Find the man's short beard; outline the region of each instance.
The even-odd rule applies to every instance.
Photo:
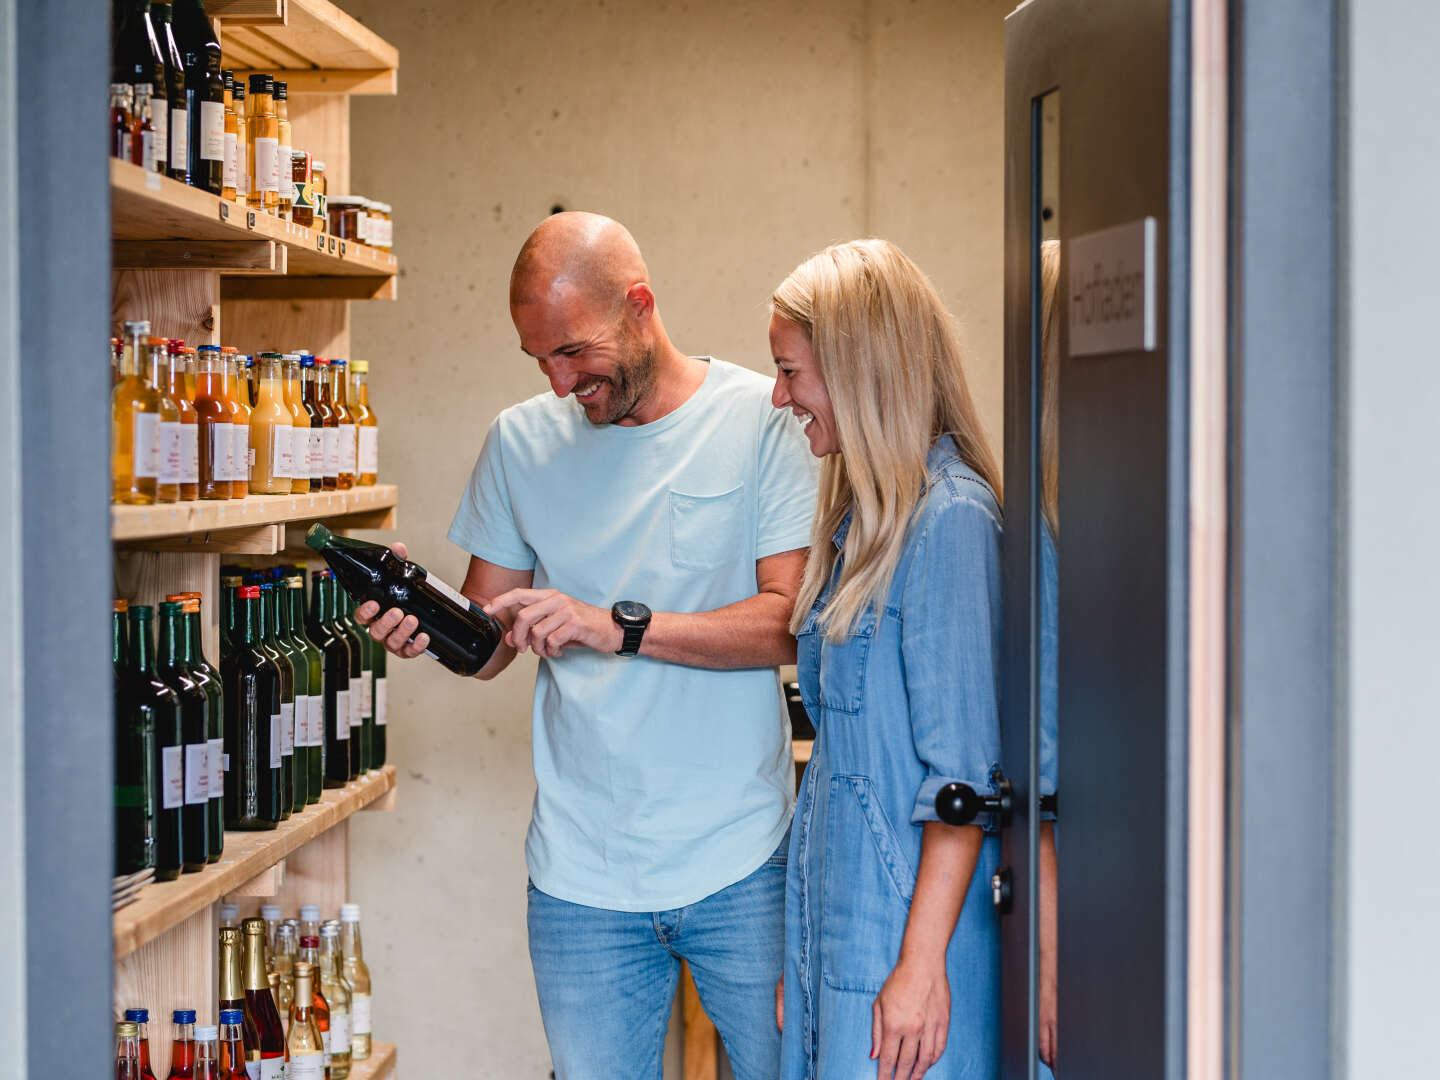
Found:
[[[638,336],[631,333],[629,326],[622,321],[621,328],[623,354],[617,365],[616,375],[605,380],[610,384],[609,409],[604,417],[589,417],[596,426],[614,424],[630,416],[645,397],[653,390],[655,383],[656,356],[653,347],[642,345]]]

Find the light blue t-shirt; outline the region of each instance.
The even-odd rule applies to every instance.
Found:
[[[642,426],[593,426],[573,398],[544,394],[502,411],[491,427],[452,524],[448,538],[477,557],[507,568],[534,570],[534,584],[607,609],[617,600],[638,600],[658,612],[710,611],[757,594],[756,560],[809,545],[818,471],[798,421],[770,405],[771,378],[712,358],[701,387],[673,413]],[[623,911],[666,911],[694,903],[744,878],[770,857],[789,824],[795,799],[789,729],[775,668],[716,671],[573,648],[556,659],[541,659],[533,704],[533,756],[537,787],[526,847],[528,871],[539,890],[572,903]]]

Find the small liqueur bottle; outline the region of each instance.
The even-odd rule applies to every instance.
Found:
[[[310,491],[309,454],[310,416],[303,405],[300,355],[293,353],[284,356],[282,363],[283,401],[291,416],[291,494],[304,494]]]
[[[195,1080],[195,1062],[196,1058],[195,1035],[195,1022],[196,1014],[194,1010],[176,1010],[172,1013],[175,1030],[172,1045],[171,1068],[167,1080]]]
[[[219,1080],[249,1080],[246,1065],[247,1058],[244,1037],[244,1014],[242,1008],[221,1008],[219,1015]]]
[[[182,809],[184,872],[202,871],[207,863],[210,833],[209,818],[209,696],[194,678],[185,661],[187,634],[182,603],[166,601],[159,604],[159,632],[156,673],[176,694],[179,701],[183,755],[183,805]]]
[[[260,614],[261,632],[260,648],[270,660],[278,675],[280,688],[280,703],[277,721],[280,727],[281,753],[281,768],[280,777],[282,808],[282,819],[290,816],[293,803],[294,707],[294,672],[288,658],[278,647],[276,636],[276,596],[273,582],[263,579],[263,575],[252,575],[246,583],[258,585],[261,595]]]
[[[318,373],[313,356],[301,354],[301,402],[309,417],[310,422],[308,452],[309,492],[320,492],[325,487],[325,430],[324,417],[320,405]]]
[[[350,654],[348,641],[338,633],[333,625],[328,584],[332,576],[329,570],[312,571],[311,606],[306,627],[308,639],[320,650],[323,658],[325,770],[324,787],[341,788],[350,780],[349,766],[350,758],[349,690]]]
[[[294,198],[293,186],[292,141],[291,125],[288,116],[288,86],[284,81],[276,80],[273,84],[274,92],[273,99],[276,117],[277,141],[276,167],[278,188],[277,197],[277,214],[284,220],[290,221]]]
[[[229,829],[273,829],[282,820],[281,781],[280,681],[274,664],[260,648],[260,588],[253,586],[240,586],[236,593],[235,623],[231,633],[231,654],[222,661],[221,669],[225,711],[225,752],[230,763],[225,778],[225,802]]]
[[[292,641],[300,653],[307,671],[308,700],[306,705],[307,727],[307,804],[318,803],[323,790],[325,774],[325,683],[324,656],[320,649],[307,638],[305,630],[305,605],[303,567],[297,573],[289,574],[284,581],[284,602],[288,605]]]
[[[292,447],[293,417],[284,399],[284,387],[280,354],[272,352],[260,353],[259,374],[256,402],[251,415],[249,429],[249,445],[255,448],[254,461],[249,470],[249,494],[290,494],[292,485]]]
[[[186,632],[184,663],[191,676],[205,692],[210,705],[207,723],[210,801],[211,807],[208,820],[207,862],[215,863],[223,852],[224,804],[224,778],[223,697],[220,674],[204,657],[202,649],[201,593],[184,593],[167,596],[167,601],[180,602],[184,613]]]
[[[219,909],[220,929],[232,928],[239,929],[239,909],[237,904],[229,902],[222,902]]]
[[[199,457],[199,497],[203,500],[226,500],[232,497],[233,487],[230,478],[234,448],[233,436],[235,415],[234,408],[224,390],[223,355],[219,346],[205,345],[199,347],[197,355],[198,368],[193,403],[197,413]]]
[[[125,1010],[125,1020],[136,1024],[138,1047],[139,1071],[140,1080],[156,1080],[151,1063],[148,1030],[149,1015],[148,1009],[136,1008]]]
[[[285,1075],[285,1041],[281,1021],[265,970],[265,920],[253,918],[243,921],[242,930],[244,939],[243,956],[245,999],[245,1012],[258,1034],[260,1054],[260,1080],[282,1080]]]
[[[320,954],[321,988],[329,1007],[330,1018],[329,1051],[330,1080],[346,1080],[349,1074],[351,1061],[351,1012],[353,992],[343,973],[343,956],[340,945],[340,926],[338,922],[324,924],[321,929]]]
[[[358,904],[348,903],[341,906],[341,942],[344,959],[344,973],[352,989],[352,1031],[351,1038],[352,1062],[368,1059],[371,1053],[371,982],[368,968],[364,962],[360,926],[360,910]]]
[[[331,358],[329,364],[331,387],[331,402],[337,416],[338,434],[338,455],[337,488],[345,490],[355,487],[357,462],[356,428],[355,417],[348,406],[347,379],[347,365],[343,359]]]
[[[180,501],[196,501],[199,496],[199,436],[198,415],[192,400],[193,394],[186,388],[184,375],[185,359],[182,352],[172,351],[165,339],[151,338],[152,342],[161,342],[165,350],[165,368],[160,386],[165,394],[173,401],[179,412],[178,444],[179,468],[178,496]],[[165,464],[163,457],[165,451],[162,438],[162,470]]]
[[[236,120],[233,99],[233,72],[225,68],[222,72],[223,88],[224,125],[224,152],[221,197],[232,202],[235,198],[238,175],[236,160],[238,146]]]
[[[278,162],[279,134],[278,118],[274,110],[274,79],[270,74],[254,74],[249,77],[247,117],[249,151],[248,172],[251,180],[246,203],[251,208],[274,214],[278,212],[279,176]]]
[[[287,1050],[289,1059],[288,1080],[324,1080],[325,1070],[324,1042],[315,1011],[314,994],[315,970],[312,962],[297,961],[294,966],[294,990],[287,1041]]]
[[[367,769],[363,742],[365,675],[365,653],[362,637],[349,617],[351,601],[337,580],[332,577],[326,584],[333,597],[334,624],[338,632],[347,639],[351,655],[350,696],[350,778],[355,779]],[[363,638],[369,640],[368,632]]]
[[[351,363],[351,406],[357,417],[357,452],[358,486],[373,486],[378,480],[378,421],[370,403],[368,388],[368,361],[356,360]]]
[[[321,924],[319,906],[314,904],[302,904],[299,908],[299,925],[301,937],[301,959],[317,960],[319,957],[307,957],[303,955],[305,947],[304,940],[307,936],[316,938],[315,947],[318,951],[318,940]]]
[[[138,1040],[136,1025],[128,1020],[115,1023],[115,1065],[114,1072],[115,1080],[141,1080],[142,1076],[139,1066],[139,1057]]]
[[[211,1025],[195,1027],[195,1057],[194,1080],[221,1080],[219,1056],[218,1027]]]
[[[154,768],[154,709],[140,708],[131,697],[127,673],[128,657],[127,600],[116,599],[113,606],[112,623],[112,657],[115,669],[115,719],[116,723],[114,800],[115,808],[115,874],[128,875],[154,866],[156,857],[155,818],[158,801],[157,783]]]
[[[288,1022],[295,993],[294,965],[298,957],[299,947],[299,936],[294,927],[283,923],[275,929],[273,961],[273,971],[277,977],[276,1004],[282,1018]]]
[[[132,160],[132,136],[134,128],[133,115],[133,87],[128,83],[111,83],[110,88],[110,156],[128,162]]]
[[[292,713],[290,723],[293,730],[293,746],[291,772],[292,813],[302,812],[309,801],[310,761],[310,667],[303,650],[296,645],[292,636],[290,599],[282,568],[273,568],[269,599],[274,611],[273,643],[290,665],[293,690]]]
[[[124,692],[131,708],[149,712],[154,732],[152,770],[156,780],[156,879],[172,880],[179,876],[184,863],[182,811],[184,800],[183,773],[183,743],[179,700],[174,690],[156,676],[153,662],[152,607],[132,604],[128,612],[129,621],[128,642],[130,652]]]
[[[148,505],[155,503],[158,473],[160,405],[159,393],[146,381],[142,366],[144,340],[150,336],[150,323],[146,321],[129,321],[124,324],[126,337],[122,361],[122,378],[112,391],[112,456],[113,500],[119,504]]]
[[[320,1033],[324,1059],[324,1067],[327,1071],[331,1068],[330,1009],[322,988],[322,975],[319,952],[319,932],[318,909],[311,905],[302,905],[302,926],[311,926],[314,932],[305,932],[300,939],[299,960],[312,966],[312,1013]],[[308,922],[304,919],[307,909],[315,915],[314,919]]]

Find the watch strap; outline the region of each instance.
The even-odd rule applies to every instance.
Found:
[[[622,647],[616,654],[623,657],[633,657],[637,655],[648,624],[642,625],[622,625],[623,637]]]

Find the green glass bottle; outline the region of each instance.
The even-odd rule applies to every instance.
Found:
[[[267,606],[273,613],[273,642],[288,662],[292,677],[293,697],[289,722],[292,731],[291,778],[291,811],[297,813],[302,812],[309,801],[309,666],[303,653],[291,640],[290,607],[282,569],[274,568],[269,590],[264,593]]]
[[[174,690],[155,675],[151,631],[153,608],[138,604],[129,608],[128,661],[125,686],[130,708],[146,714],[153,731],[151,767],[155,780],[155,799],[156,879],[172,880],[178,877],[184,865],[182,810],[184,803],[183,768],[183,741],[179,700]]]
[[[115,768],[114,791],[115,821],[115,874],[131,874],[154,866],[156,854],[155,827],[156,783],[153,769],[154,749],[154,720],[152,711],[136,708],[128,687],[128,642],[127,625],[128,603],[123,599],[115,599],[112,616],[112,656],[115,684]]]
[[[219,607],[219,650],[222,663],[228,654],[231,646],[235,603],[235,592],[243,583],[243,568],[228,565],[221,567]]]
[[[209,745],[211,811],[209,816],[208,863],[217,862],[224,850],[224,728],[223,695],[220,672],[204,657],[202,631],[202,596],[198,593],[177,594],[184,607],[186,627],[186,662],[195,678],[202,686],[210,700],[210,712],[207,733]]]
[[[182,603],[166,601],[159,605],[159,630],[155,672],[175,693],[178,699],[182,742],[182,773],[183,805],[181,810],[183,845],[183,868],[185,872],[199,872],[207,864],[209,798],[208,725],[209,699],[204,690],[192,676],[184,661],[186,636]]]
[[[260,590],[257,586],[242,586],[235,590],[230,653],[221,662],[225,715],[225,803],[229,829],[274,829],[282,819],[281,787],[280,688],[277,668],[260,648]]]
[[[310,611],[306,626],[308,639],[322,652],[324,669],[325,763],[324,787],[342,788],[350,779],[349,764],[350,757],[349,688],[350,657],[348,644],[333,628],[326,582],[332,577],[329,570],[312,571]]]
[[[249,584],[259,584],[261,599],[259,611],[260,627],[260,647],[276,668],[280,684],[281,768],[281,781],[283,817],[288,818],[293,804],[293,747],[294,673],[287,657],[275,643],[275,622],[274,589],[272,581],[258,580],[263,576],[251,574]]]
[[[307,801],[312,804],[319,801],[324,783],[325,765],[324,658],[322,653],[305,635],[305,595],[303,567],[298,572],[289,574],[284,581],[284,603],[288,606],[291,640],[304,658],[307,674],[308,699],[307,704]]]
[[[373,653],[375,662],[374,673],[374,730],[371,751],[371,763],[373,768],[379,769],[386,764],[387,754],[387,714],[388,700],[387,669],[387,650],[378,642],[374,642]]]
[[[360,704],[361,726],[359,730],[361,752],[360,757],[360,772],[365,773],[376,767],[373,759],[374,715],[374,655],[377,643],[370,637],[368,630],[354,619],[354,611],[358,604],[337,580],[336,585],[341,601],[342,616],[348,631],[359,644],[361,649],[361,665]]]
[[[334,629],[346,640],[350,653],[350,675],[349,680],[350,700],[350,780],[358,777],[364,770],[362,755],[363,750],[361,735],[362,726],[363,676],[363,646],[358,635],[352,628],[346,616],[345,608],[348,602],[336,579],[332,576],[325,585],[330,595],[330,608]]]

